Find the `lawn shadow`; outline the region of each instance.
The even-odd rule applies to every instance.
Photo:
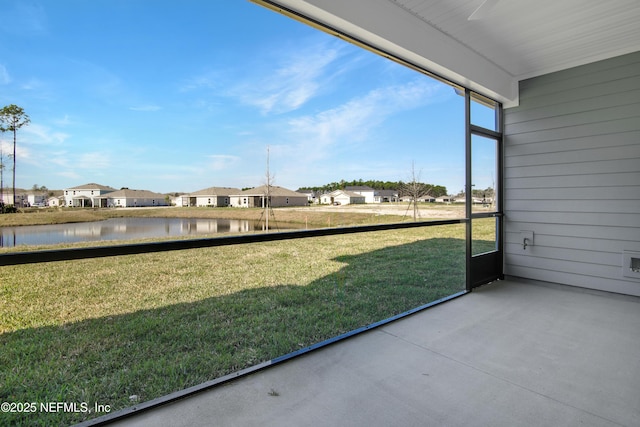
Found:
[[[465,282],[464,239],[434,238],[355,255],[334,257],[347,265],[338,271],[324,276],[305,286],[290,284],[241,291],[233,294],[131,313],[86,320],[65,325],[25,329],[0,335],[0,384],[0,402],[88,402],[89,411],[53,413],[0,413],[0,425],[64,425],[103,415],[93,413],[94,404],[109,405],[111,410],[117,410],[204,382],[282,355],[392,316],[463,290]]]

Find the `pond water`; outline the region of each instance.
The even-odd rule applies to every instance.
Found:
[[[20,245],[43,245],[92,241],[135,239],[207,235],[219,233],[226,233],[249,232],[262,230],[264,224],[256,221],[229,219],[164,218],[117,218],[102,221],[81,223],[46,225],[11,227],[1,227],[0,232],[0,247],[12,247]],[[289,224],[278,224],[278,230],[297,228]]]

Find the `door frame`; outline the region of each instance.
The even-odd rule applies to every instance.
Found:
[[[471,111],[472,98],[477,99],[486,99],[480,95],[474,93],[469,89],[465,89],[465,194],[466,250],[466,287],[467,291],[492,281],[504,279],[503,260],[504,248],[504,195],[503,174],[504,168],[503,109],[500,103],[495,103],[495,131],[472,124]],[[473,213],[472,209],[473,205],[472,191],[473,187],[472,176],[472,139],[474,135],[494,140],[497,142],[496,169],[497,176],[494,191],[496,196],[496,210],[492,212]],[[483,218],[496,218],[495,250],[473,256],[472,246],[473,236],[473,220]]]

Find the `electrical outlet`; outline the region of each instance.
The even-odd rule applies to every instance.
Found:
[[[520,234],[520,243],[524,251],[527,247],[534,246],[534,235],[533,231],[521,231]]]

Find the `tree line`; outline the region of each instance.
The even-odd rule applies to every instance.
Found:
[[[402,181],[394,181],[366,180],[359,179],[350,181],[342,180],[338,182],[332,182],[323,186],[303,187],[299,188],[298,191],[313,191],[319,193],[326,193],[338,190],[343,190],[347,187],[354,186],[366,186],[376,190],[390,190],[401,191],[406,188],[408,183]],[[408,184],[418,185],[424,188],[428,189],[425,195],[429,195],[433,197],[440,197],[448,194],[445,186],[417,182]]]

